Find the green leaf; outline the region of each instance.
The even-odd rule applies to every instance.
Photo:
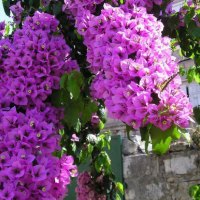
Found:
[[[111,172],[111,161],[108,155],[105,151],[102,151],[98,156],[95,161],[95,168],[98,173],[102,172],[103,170],[105,173],[106,174],[110,174]]]
[[[79,117],[74,125],[74,129],[78,134],[80,132],[81,128],[81,123]]]
[[[149,144],[150,140],[149,142],[150,138],[150,130],[152,126],[152,124],[149,124],[145,127],[140,128],[141,138],[142,141],[145,141],[145,151],[148,155],[148,148]]]
[[[193,115],[195,119],[195,121],[198,122],[196,123],[200,125],[200,106],[195,106],[193,109]]]
[[[194,66],[192,67],[190,67],[186,74],[186,77],[189,83],[193,81],[198,82],[196,83],[200,83],[200,77],[199,68]]]
[[[200,81],[200,74],[199,73],[195,73],[194,76],[195,83],[196,81],[199,85]]]
[[[6,15],[10,17],[10,8],[9,10],[10,6],[10,0],[2,0],[4,10]]]
[[[29,0],[29,4],[30,6],[35,8],[38,9],[40,5],[40,0]]]
[[[165,18],[165,23],[167,26],[166,25],[167,30],[165,30],[166,34],[168,34],[173,31],[177,29],[177,25],[178,25],[180,20],[179,17],[178,13],[176,13],[174,14],[169,17],[169,16]]]
[[[184,18],[185,23],[188,24],[190,23],[192,19],[195,14],[195,10],[193,9],[191,9],[191,10],[187,12]]]
[[[141,140],[141,141],[145,141],[146,139],[147,127],[142,127],[141,129],[140,127]]]
[[[190,197],[192,197],[196,199],[195,197],[197,196],[199,189],[200,189],[198,185],[194,185],[189,188],[189,193]]]
[[[81,118],[81,121],[83,125],[87,123],[87,122],[91,120],[92,114],[97,112],[98,108],[97,104],[95,103],[97,102],[90,101],[89,102],[85,102],[84,107]]]
[[[148,124],[147,128],[147,132],[145,140],[145,152],[148,153],[148,148],[150,137],[150,131],[152,127],[152,124]]]
[[[85,161],[88,157],[88,154],[86,150],[84,149],[85,150],[81,150],[79,156],[79,160],[81,163]]]
[[[196,38],[200,38],[200,27],[197,26],[196,22],[192,21],[191,21],[188,27],[188,32],[192,37]]]
[[[91,155],[93,151],[94,148],[92,144],[88,144],[86,149],[81,150],[80,154],[79,155],[79,161],[82,162],[86,161],[87,158],[91,157]]]
[[[153,152],[159,155],[161,155],[165,154],[168,150],[172,141],[172,138],[170,137],[168,137],[164,139],[159,141],[160,142],[156,141],[152,142],[153,148]]]
[[[195,73],[195,69],[193,66],[192,68],[189,68],[188,72],[187,70],[187,74],[186,77],[189,83],[191,83],[193,81]]]
[[[60,87],[64,89],[67,87],[68,75],[69,74],[66,74],[62,75],[62,76],[60,80]]]
[[[76,129],[77,129],[77,125],[79,125],[80,121],[79,119],[84,106],[84,103],[82,98],[80,98],[76,100],[70,99],[68,99],[65,106],[65,111],[64,122],[66,122],[69,127],[69,128],[74,127]]]
[[[54,156],[60,158],[62,157],[62,152],[60,151],[56,151],[51,154]]]
[[[124,188],[122,183],[121,182],[117,182],[116,185],[117,190],[122,194],[124,194]]]
[[[169,148],[172,141],[172,140],[176,140],[180,138],[180,132],[178,131],[178,127],[174,125],[173,124],[170,128],[164,131],[154,126],[151,127],[150,132],[149,132],[151,137],[152,143],[152,147],[154,152],[160,155],[161,155],[167,152]]]
[[[88,144],[87,149],[89,155],[91,155],[91,152],[92,154],[94,147],[92,146],[94,145]]]
[[[62,3],[61,2],[57,2],[53,4],[53,13],[55,16],[59,15],[62,11]]]
[[[29,0],[29,4],[32,8],[34,1],[34,0]]]
[[[70,73],[68,78],[67,85],[67,90],[71,93],[73,98],[76,99],[79,97],[81,89],[83,85],[84,81],[83,76],[80,72],[76,71],[73,71],[72,73],[71,71],[71,75]]]
[[[98,137],[98,140],[97,147],[100,151],[101,150],[105,148],[106,148],[110,149],[111,135],[111,133],[109,132],[103,132],[105,133],[101,133]]]
[[[116,200],[121,200],[121,198],[119,194],[117,192],[116,196]]]
[[[6,24],[5,31],[5,35],[6,37],[9,36],[10,32],[10,25],[8,24]]]
[[[74,33],[77,37],[79,39],[77,40],[82,40],[82,36],[78,33],[76,29],[75,28]]]
[[[79,161],[82,162],[87,162],[88,160],[89,157],[90,159],[93,149],[94,149],[93,145],[89,144],[86,145],[86,143],[83,147],[83,148],[80,152],[79,157]]]
[[[74,152],[76,151],[76,145],[74,141],[71,145],[73,153]]]
[[[59,134],[60,136],[64,136],[65,132],[64,129],[60,129],[62,130],[59,130]]]
[[[63,107],[66,103],[68,98],[71,98],[68,96],[70,95],[65,92],[63,91],[65,90],[54,90],[52,93],[51,97],[51,101],[54,106],[57,107]]]
[[[120,4],[124,4],[124,0],[119,0],[120,2]]]
[[[185,67],[184,66],[180,66],[179,69],[179,74],[182,76],[184,76],[186,73]]]
[[[102,123],[101,119],[98,125],[98,129],[100,130],[104,129],[105,126],[103,122]]]

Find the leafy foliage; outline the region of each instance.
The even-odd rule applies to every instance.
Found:
[[[176,140],[180,138],[180,132],[179,134],[177,126],[174,126],[173,124],[173,126],[165,131],[162,131],[158,128],[154,126],[151,127],[150,131],[150,135],[152,143],[153,151],[158,154],[161,155],[165,153],[166,153],[169,148],[170,145],[173,140]]]
[[[10,16],[10,8],[9,10],[10,5],[10,1],[4,0],[2,1],[4,9],[4,10],[6,14],[6,15]]]
[[[193,1],[195,2],[191,5],[187,3],[186,2],[182,8],[181,8],[179,12],[176,12],[170,16],[164,16],[163,15],[162,20],[165,26],[164,27],[164,35],[170,36],[170,37],[175,39],[176,41],[176,45],[180,45],[181,53],[181,55],[187,58],[193,59],[195,63],[195,66],[193,66],[185,71],[185,74],[189,82],[195,81],[200,84],[200,80],[199,76],[200,72],[199,70],[200,64],[200,45],[199,41],[200,37],[200,27],[198,23],[199,23],[200,15],[200,11],[198,7],[200,3]]]
[[[194,117],[197,123],[200,125],[200,106],[197,106],[193,108]]]
[[[147,127],[139,129],[141,130],[142,140],[145,141],[145,149],[148,154],[148,145],[151,140],[153,152],[159,155],[161,155],[167,152],[169,149],[171,142],[175,140],[178,140],[180,137],[181,136],[177,126],[173,125],[168,129],[166,131],[162,131],[162,130],[152,125],[148,125]]]
[[[199,200],[200,198],[200,185],[194,185],[190,187],[189,190],[189,194],[192,199],[193,200]]]

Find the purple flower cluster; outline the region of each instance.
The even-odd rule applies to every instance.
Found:
[[[0,39],[0,199],[5,200],[56,200],[63,199],[66,194],[66,187],[70,182],[71,177],[77,176],[77,168],[74,164],[73,157],[64,155],[61,159],[52,156],[53,152],[60,150],[59,144],[60,138],[58,131],[62,127],[60,122],[63,117],[63,113],[62,109],[58,109],[51,106],[51,104],[46,102],[47,97],[51,94],[53,89],[59,89],[59,80],[62,74],[78,68],[77,63],[69,58],[70,50],[61,34],[57,33],[58,22],[53,16],[43,13],[38,12],[32,17],[28,17],[23,24],[23,28],[15,31],[12,40],[4,39]]]
[[[5,22],[0,22],[0,40],[3,36],[5,31]]]
[[[73,158],[69,156],[64,156],[61,160],[51,155],[55,150],[59,148],[58,144],[59,140],[57,133],[57,128],[54,124],[58,115],[54,115],[57,111],[53,107],[47,108],[42,112],[35,109],[27,110],[25,114],[17,112],[15,108],[9,110],[1,110],[0,113],[0,177],[0,199],[10,200],[14,199],[25,200],[34,200],[38,199],[45,200],[58,200],[66,193],[66,185],[70,183],[70,176],[76,175],[77,171],[76,166],[73,165]]]
[[[92,188],[92,181],[91,176],[88,172],[84,172],[80,174],[78,178],[78,185],[76,189],[77,199],[78,200],[106,200],[106,196],[101,194],[99,194],[93,189]]]
[[[89,68],[96,76],[92,84],[91,89],[93,97],[99,99],[103,99],[108,110],[109,116],[118,119],[135,128],[141,127],[151,123],[164,130],[175,124],[181,127],[187,127],[192,108],[185,94],[180,89],[181,81],[178,75],[168,84],[168,78],[175,76],[178,72],[178,66],[173,56],[171,56],[170,42],[169,38],[162,37],[163,24],[156,19],[153,15],[147,14],[146,9],[133,5],[131,10],[130,5],[126,4],[116,8],[104,3],[104,8],[99,16],[94,16],[90,14],[84,16],[84,20],[77,20],[77,26],[79,33],[84,36],[84,42],[88,49],[87,55],[87,59],[90,64]]]
[[[91,120],[91,124],[94,126],[98,125],[100,121],[99,116],[95,113],[93,113]]]
[[[33,17],[29,17],[25,20],[23,28],[18,30],[14,33],[12,41],[0,41],[0,51],[5,55],[0,58],[0,69],[6,73],[1,74],[0,96],[4,98],[0,98],[0,105],[5,98],[6,100],[7,104],[12,103],[23,106],[31,105],[35,105],[39,108],[52,92],[53,89],[59,89],[59,81],[62,74],[66,73],[78,68],[77,63],[73,60],[71,60],[69,54],[71,50],[60,33],[56,33],[58,25],[58,21],[51,15],[37,12]]]

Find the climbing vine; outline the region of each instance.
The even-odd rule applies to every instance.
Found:
[[[111,162],[107,152],[110,148],[111,134],[103,131],[106,120],[106,108],[109,117],[120,120],[126,124],[128,137],[130,130],[140,129],[142,138],[145,142],[146,150],[151,142],[154,153],[163,154],[167,152],[172,141],[180,138],[183,129],[188,127],[192,111],[192,107],[186,95],[180,88],[181,84],[180,74],[186,74],[189,81],[195,80],[199,83],[199,38],[200,20],[199,3],[190,1],[183,6],[178,13],[173,11],[172,0],[145,0],[141,1],[133,0],[92,0],[86,1],[58,0],[2,0],[6,15],[13,17],[13,22],[10,27],[3,22],[0,25],[0,147],[0,199],[63,199],[66,194],[66,187],[70,182],[71,177],[76,177],[78,173],[77,166],[84,162],[90,162],[90,169],[78,175],[77,200],[96,199],[104,199],[119,200],[124,191],[122,183],[117,181],[112,171]],[[194,60],[196,65],[191,68],[179,70],[178,63],[172,55],[172,49],[176,49],[178,45],[183,56]]]

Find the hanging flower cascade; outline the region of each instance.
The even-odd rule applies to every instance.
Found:
[[[62,74],[67,73],[75,69],[78,70],[77,63],[69,58],[70,49],[66,44],[64,39],[58,31],[58,21],[51,15],[37,12],[33,17],[29,17],[24,21],[23,28],[15,31],[12,39],[4,39],[0,40],[0,112],[0,199],[6,199],[33,200],[37,199],[46,200],[54,200],[63,199],[66,194],[66,187],[70,182],[71,177],[77,176],[77,168],[72,157],[64,155],[61,159],[57,158],[52,155],[56,150],[60,150],[59,144],[60,138],[57,131],[62,128],[60,123],[63,113],[61,109],[54,108],[51,104],[46,101],[52,90],[59,88],[59,80]]]
[[[91,89],[93,97],[97,99],[103,99],[108,110],[110,117],[118,119],[135,128],[142,127],[150,123],[163,130],[170,128],[174,124],[186,128],[189,124],[189,117],[192,111],[191,106],[185,94],[180,89],[181,81],[179,76],[177,76],[178,70],[178,66],[173,56],[171,56],[170,39],[161,35],[164,26],[152,15],[146,13],[146,9],[133,5],[131,10],[129,2],[126,4],[115,8],[107,4],[104,5],[104,8],[99,16],[93,16],[92,14],[85,16],[85,20],[77,20],[77,27],[79,31],[84,37],[84,42],[88,49],[87,55],[87,59],[90,64],[89,68],[96,76],[92,84]]]
[[[62,74],[78,69],[77,63],[69,58],[70,49],[66,44],[62,35],[57,32],[58,21],[51,15],[37,13],[32,17],[28,17],[24,23],[23,28],[16,31],[13,36],[13,41],[6,41],[8,44],[1,45],[1,51],[6,52],[3,58],[1,56],[1,68],[6,72],[2,74],[1,81],[0,92],[3,97],[0,101],[6,100],[8,105],[12,102],[17,105],[25,106],[29,105],[33,105],[40,107],[47,98],[52,92],[53,89],[59,89],[59,81]]]
[[[40,199],[60,199],[66,192],[66,187],[70,182],[70,176],[76,175],[72,172],[77,169],[73,164],[73,158],[65,156],[68,161],[67,166],[63,157],[61,160],[51,155],[58,147],[58,135],[56,134],[57,130],[55,128],[53,119],[57,117],[56,112],[52,108],[46,109],[42,112],[39,112],[35,109],[26,111],[26,114],[18,113],[14,107],[10,111],[0,111],[0,122],[1,120],[0,128],[1,132],[0,139],[0,144],[1,148],[0,153],[0,199],[17,199],[22,200],[33,199],[31,200]],[[51,115],[52,119],[49,121],[47,115]]]

